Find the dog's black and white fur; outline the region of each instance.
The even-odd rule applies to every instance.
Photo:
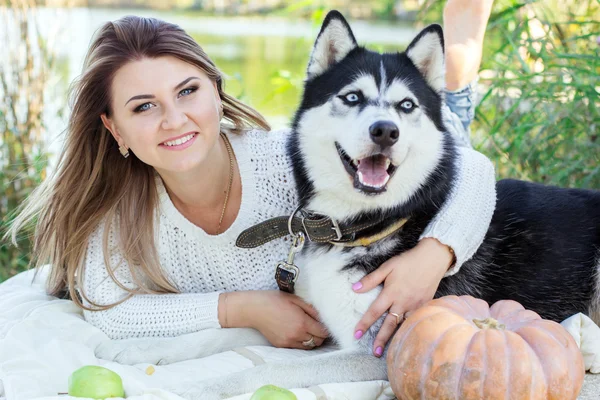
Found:
[[[309,65],[304,98],[293,124],[294,134],[289,145],[302,207],[320,214],[331,216],[342,222],[375,220],[384,215],[386,222],[372,228],[371,234],[404,217],[412,217],[401,232],[370,247],[340,251],[330,245],[310,244],[303,255],[310,260],[316,259],[312,253],[341,253],[347,259],[343,270],[356,270],[360,275],[371,272],[389,258],[414,246],[420,235],[447,197],[454,177],[453,161],[455,153],[451,137],[445,132],[441,118],[441,93],[444,86],[443,69],[443,40],[441,28],[435,25],[424,29],[409,46],[406,53],[382,55],[357,47],[349,27],[339,14],[331,13],[326,20]],[[486,238],[473,258],[462,266],[460,273],[442,280],[437,295],[469,294],[491,302],[503,299],[514,299],[548,319],[560,321],[578,312],[590,313],[598,323],[598,270],[600,258],[600,191],[565,189],[514,180],[503,180],[497,183],[498,203]],[[382,188],[362,185],[358,178],[355,163],[374,154],[383,154],[391,161],[389,182]],[[384,148],[375,142],[369,129],[383,121],[389,121],[398,128],[399,136],[393,145]],[[315,54],[329,32],[329,49],[342,48],[321,55]],[[352,105],[343,98],[355,92],[361,99]],[[409,110],[402,109],[403,101],[413,103]]]
[[[358,47],[349,25],[338,12],[330,12],[324,22],[311,55],[302,102],[293,122],[293,130],[288,150],[292,160],[301,206],[316,213],[330,216],[343,223],[373,220],[384,216],[386,221],[370,229],[365,235],[375,234],[401,218],[410,217],[409,222],[399,232],[367,247],[343,248],[328,244],[308,243],[297,260],[302,272],[296,285],[297,293],[312,304],[342,350],[286,363],[266,364],[213,381],[202,381],[185,396],[196,399],[218,399],[252,391],[266,383],[289,387],[305,387],[323,383],[387,379],[385,360],[372,357],[372,344],[382,321],[378,321],[359,341],[353,339],[354,327],[380,290],[364,294],[354,294],[350,285],[377,268],[387,259],[415,246],[420,235],[444,202],[453,185],[455,148],[441,118],[444,65],[443,34],[437,24],[424,29],[403,53],[381,54]],[[513,180],[502,180],[497,185],[498,200],[496,210],[485,240],[473,258],[465,263],[459,273],[442,280],[436,296],[469,294],[491,303],[503,299],[514,299],[545,318],[560,321],[578,312],[588,313],[596,323],[600,322],[600,192],[565,189]],[[242,345],[267,344],[256,332],[239,329],[221,333],[222,340],[212,346],[201,341],[208,333],[200,332],[175,339],[154,339],[153,344],[137,345],[130,341],[98,350],[103,356],[127,363],[165,361],[202,356],[207,348],[215,352]]]

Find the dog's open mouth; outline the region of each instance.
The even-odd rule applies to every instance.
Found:
[[[397,168],[388,157],[382,154],[377,154],[361,159],[355,160],[349,157],[346,153],[337,142],[335,144],[339,155],[346,170],[353,180],[354,187],[364,192],[374,194],[384,192],[391,177]]]

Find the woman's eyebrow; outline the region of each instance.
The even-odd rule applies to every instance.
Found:
[[[150,94],[145,94],[141,95],[137,95],[130,98],[125,104],[126,105],[130,102],[134,100],[145,99],[151,99],[155,98],[155,96]],[[175,92],[177,90],[192,80],[197,79],[201,79],[198,77],[192,76],[187,78],[176,86],[174,89]]]
[[[193,76],[192,76],[190,77],[189,77],[177,85],[174,90],[176,91],[177,90],[182,87],[186,84],[192,80],[197,79],[199,80],[201,78]]]

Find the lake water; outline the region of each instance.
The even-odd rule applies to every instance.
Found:
[[[42,35],[53,39],[52,46],[58,58],[57,67],[52,85],[48,92],[48,111],[65,103],[68,85],[81,71],[82,63],[94,32],[106,22],[131,14],[154,17],[178,24],[188,32],[204,49],[226,76],[226,91],[253,106],[263,113],[274,127],[286,126],[298,102],[299,92],[309,54],[320,26],[310,21],[273,16],[259,17],[209,17],[183,13],[130,9],[39,9],[38,14]],[[403,50],[417,30],[407,23],[350,21],[359,43],[378,50]],[[49,111],[46,120],[50,136],[51,149],[57,150],[56,135],[66,127],[66,115],[58,118],[55,112]]]

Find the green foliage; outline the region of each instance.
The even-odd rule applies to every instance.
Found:
[[[44,92],[54,60],[53,56],[46,43],[39,33],[35,21],[35,10],[23,4],[13,5],[3,17],[0,23],[2,37],[9,38],[2,54],[3,60],[0,66],[0,191],[0,238],[6,233],[9,222],[14,216],[18,207],[46,175],[47,157],[43,140],[45,129],[43,120],[44,100]],[[14,247],[7,241],[0,241],[0,282],[27,268],[30,258],[30,241],[25,237],[18,237],[18,247]]]
[[[594,0],[552,2],[544,1],[523,3],[514,1],[500,1],[489,25],[483,59],[481,83],[488,87],[478,108],[473,130],[477,147],[495,161],[498,175],[502,177],[512,177],[567,187],[600,188],[600,141],[597,136],[600,129],[600,46],[595,40],[600,36],[600,24],[594,16],[600,15],[600,4]]]
[[[600,3],[596,0],[555,0],[533,1],[497,0],[486,34],[480,83],[485,89],[472,126],[475,147],[493,160],[500,178],[510,177],[566,187],[600,188],[600,142],[598,135],[600,128],[600,44],[596,41],[600,36]],[[440,21],[444,2],[432,1],[422,9],[421,19]]]

